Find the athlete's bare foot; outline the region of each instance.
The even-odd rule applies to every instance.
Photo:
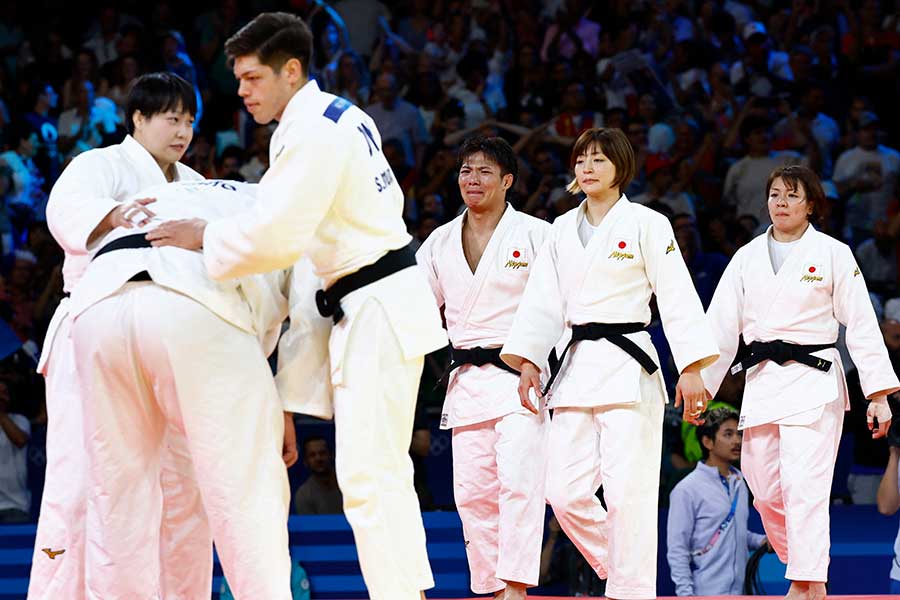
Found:
[[[826,584],[821,582],[810,582],[808,587],[806,599],[809,600],[825,600],[827,595]]]
[[[785,596],[784,600],[807,600],[808,583],[806,582],[793,581],[786,596]]]
[[[502,600],[523,600],[527,597],[526,588],[523,584],[517,583],[507,583],[507,586],[504,591],[505,593]]]

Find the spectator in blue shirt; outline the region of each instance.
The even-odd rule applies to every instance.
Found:
[[[738,428],[738,413],[725,408],[711,410],[706,416],[704,424],[698,427],[697,435],[701,443],[704,460],[698,464],[693,472],[675,486],[671,494],[667,530],[668,562],[678,596],[741,594],[750,551],[757,549],[766,543],[766,536],[748,531],[748,489],[739,470],[732,466],[739,460],[741,451],[741,437]]]

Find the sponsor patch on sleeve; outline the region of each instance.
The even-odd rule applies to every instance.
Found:
[[[352,105],[349,101],[343,98],[338,97],[325,109],[324,116],[335,123],[339,121],[341,117]]]

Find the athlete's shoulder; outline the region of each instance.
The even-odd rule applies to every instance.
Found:
[[[628,205],[631,217],[646,223],[658,226],[671,226],[671,223],[666,215],[645,205],[635,202],[629,200]]]
[[[551,230],[551,223],[523,212],[517,211],[516,213],[520,226],[530,231],[535,231],[542,234],[545,234]]]
[[[454,228],[458,226],[463,217],[461,214],[452,220],[435,228],[429,235],[426,241],[428,241],[432,244],[444,241],[451,235]]]
[[[121,144],[115,144],[110,146],[88,150],[77,155],[70,161],[69,167],[76,165],[79,167],[114,162],[121,162],[126,160],[126,154],[124,149]]]
[[[552,224],[552,228],[554,231],[563,229],[577,224],[579,214],[582,209],[583,199],[578,206],[570,209],[555,219]]]

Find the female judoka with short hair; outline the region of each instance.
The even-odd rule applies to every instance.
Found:
[[[714,361],[719,354],[669,221],[661,214],[630,201],[621,193],[635,173],[634,152],[626,136],[618,129],[589,129],[576,140],[571,160],[576,177],[569,190],[587,195],[580,206],[557,218],[536,260],[501,357],[521,374],[519,392],[523,405],[531,406],[530,391],[540,394],[540,366],[567,326],[572,327],[573,343],[561,357],[558,381],[546,384],[553,391],[548,406],[555,409],[549,432],[547,498],[564,530],[601,578],[608,578],[607,597],[620,600],[656,598],[657,513],[663,413],[666,393],[658,358],[646,328],[651,319],[650,299],[655,293],[663,324],[680,375],[675,402],[685,401],[686,419],[697,421],[706,396],[699,370]],[[608,513],[594,494],[602,483]]]

